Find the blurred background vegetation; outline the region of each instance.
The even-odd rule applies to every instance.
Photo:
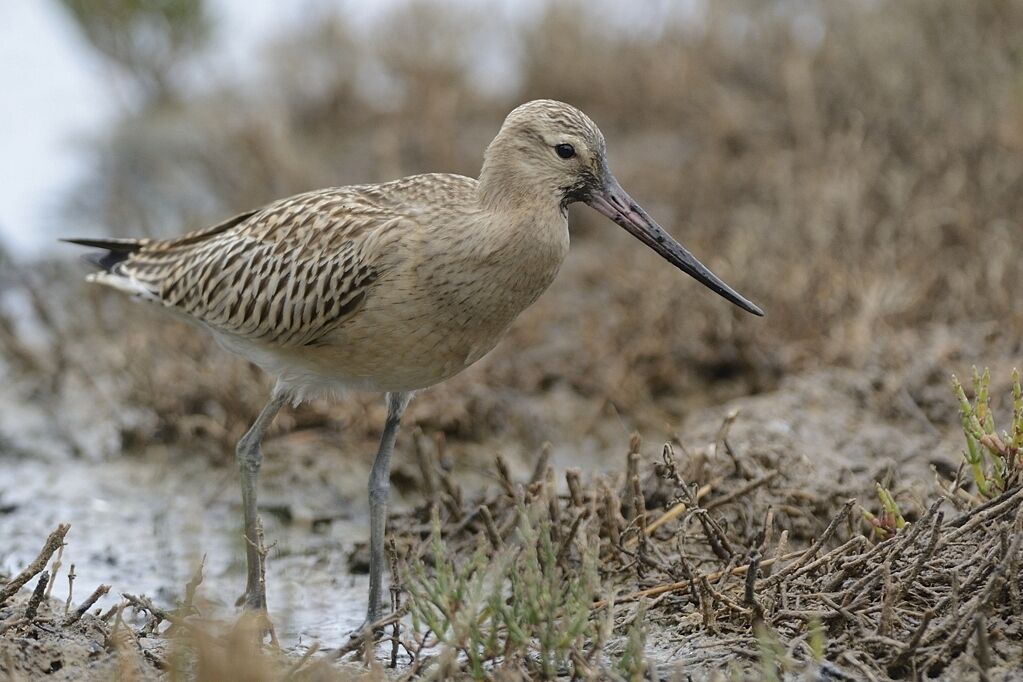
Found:
[[[607,136],[612,166],[625,187],[663,224],[727,281],[765,307],[769,317],[755,321],[704,291],[585,207],[572,210],[573,251],[554,288],[513,328],[509,339],[477,367],[418,402],[411,416],[423,427],[468,440],[542,421],[539,438],[615,414],[632,426],[671,424],[692,406],[770,389],[788,374],[824,365],[891,371],[912,366],[935,328],[955,337],[989,324],[1016,353],[1023,328],[1023,1],[889,0],[838,2],[807,0],[616,3],[609,0],[539,2],[513,12],[510,5],[415,0],[391,3],[370,22],[350,22],[349,4],[320,3],[304,22],[284,28],[259,50],[258,67],[244,78],[216,69],[213,46],[232,39],[232,26],[218,25],[205,0],[58,0],[90,44],[129,87],[133,96],[108,130],[90,141],[88,177],[64,197],[65,233],[167,236],[200,227],[279,197],[317,187],[379,181],[430,170],[477,174],[483,149],[511,108],[531,98],[550,97],[576,104],[595,119]],[[103,449],[129,448],[143,442],[185,443],[224,459],[265,396],[265,379],[181,323],[80,283],[82,270],[63,249],[44,262],[20,266],[0,315],[0,341],[11,372],[25,380],[32,398],[59,407],[82,388],[94,395],[95,420],[116,423],[116,438]],[[344,423],[357,432],[380,428],[376,396],[305,408],[292,418],[300,424]],[[565,415],[538,415],[542,400],[567,401],[581,420],[559,426]]]

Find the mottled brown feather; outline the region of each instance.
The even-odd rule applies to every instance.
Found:
[[[188,316],[218,331],[283,347],[315,344],[327,332],[358,309],[379,273],[380,261],[366,253],[367,243],[377,231],[398,229],[415,220],[421,204],[437,194],[472,191],[475,181],[463,177],[437,174],[405,178],[391,183],[323,189],[289,197],[207,228],[168,240],[138,240],[138,249],[110,268],[110,275],[128,279],[139,288],[138,293]]]

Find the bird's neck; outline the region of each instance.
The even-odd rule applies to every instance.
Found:
[[[545,213],[561,211],[561,196],[552,188],[553,183],[535,175],[533,171],[518,160],[518,156],[514,151],[503,149],[501,139],[493,142],[486,152],[478,183],[478,201],[484,210],[498,212],[511,211],[518,213],[533,211]]]
[[[530,281],[517,284],[509,289],[525,289],[523,307],[533,301],[551,282],[568,250],[569,239],[566,213],[555,182],[548,178],[537,177],[535,169],[520,161],[524,151],[508,147],[513,144],[499,135],[487,150],[477,187],[479,207],[489,216],[483,223],[490,232],[489,249],[500,267],[509,270],[508,275],[515,281],[523,277]]]
[[[527,259],[532,252],[539,250],[542,260],[553,259],[559,266],[568,245],[567,215],[558,198],[526,183],[518,183],[511,178],[498,172],[489,175],[486,168],[481,175],[478,187],[478,201],[487,218],[482,224],[491,232],[491,248],[495,251],[518,254],[506,261],[524,266],[523,262],[519,261],[520,256]]]

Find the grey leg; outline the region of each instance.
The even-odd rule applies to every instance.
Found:
[[[373,465],[369,482],[370,529],[370,589],[366,625],[372,624],[377,621],[380,615],[380,600],[384,559],[384,539],[389,491],[390,460],[402,416],[413,395],[412,392],[387,393],[388,414],[377,454]]]
[[[271,400],[263,409],[256,420],[237,445],[236,454],[240,472],[244,518],[244,530],[246,542],[247,572],[246,590],[241,600],[246,608],[266,610],[264,556],[260,551],[259,540],[261,533],[257,532],[259,521],[257,510],[257,479],[262,457],[260,445],[263,435],[287,400],[286,395],[275,393]]]

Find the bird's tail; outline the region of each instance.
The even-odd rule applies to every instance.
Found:
[[[116,265],[127,259],[134,253],[141,249],[145,244],[145,240],[106,238],[99,239],[81,238],[66,238],[59,241],[102,250],[85,254],[84,259],[91,264],[107,272],[111,272]]]

